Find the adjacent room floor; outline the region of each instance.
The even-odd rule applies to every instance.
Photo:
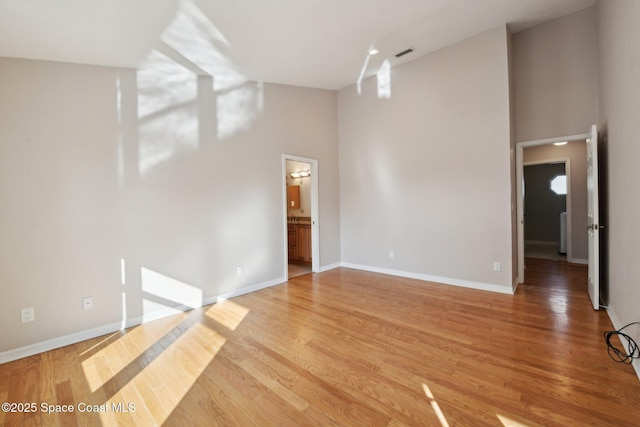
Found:
[[[525,243],[525,257],[528,258],[544,259],[556,261],[566,261],[566,254],[559,252],[558,246],[545,245],[541,244]]]
[[[303,275],[308,274],[312,272],[312,269],[310,265],[301,265],[289,263],[288,266],[288,275],[289,279],[290,279]]]

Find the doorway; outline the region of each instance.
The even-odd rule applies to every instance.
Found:
[[[318,184],[317,160],[285,155],[283,158],[285,239],[284,243],[285,275],[286,280],[306,274],[317,272],[318,266]]]
[[[572,239],[570,226],[572,222],[571,212],[568,208],[571,204],[571,196],[570,185],[571,181],[570,166],[570,158],[561,160],[553,161],[524,162],[524,220],[525,258],[545,259],[552,261],[565,261],[572,258],[571,249],[568,244]],[[525,150],[525,160],[527,152],[530,148]]]
[[[518,283],[524,282],[525,276],[525,209],[524,199],[525,195],[524,180],[524,170],[525,164],[529,165],[539,163],[564,163],[567,180],[566,210],[567,214],[566,229],[567,238],[566,245],[566,259],[569,263],[582,264],[588,264],[588,249],[586,233],[581,233],[581,230],[586,230],[587,223],[586,178],[586,146],[585,142],[591,134],[579,134],[541,140],[516,143],[516,177],[518,185],[516,186],[517,220],[517,233]],[[579,154],[565,154],[573,147],[582,149]],[[525,161],[525,149],[528,155]],[[558,154],[551,154],[555,149]]]

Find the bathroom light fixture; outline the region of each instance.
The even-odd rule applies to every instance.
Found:
[[[310,170],[305,170],[307,171],[303,171],[293,172],[289,175],[293,178],[298,178],[309,177],[310,175]]]
[[[567,144],[569,142],[567,141],[562,141],[564,142],[559,142],[553,143],[553,145],[558,146],[562,146]]]

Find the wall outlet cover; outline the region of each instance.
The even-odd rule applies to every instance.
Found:
[[[35,320],[34,309],[33,307],[31,307],[27,308],[21,309],[21,322],[24,323],[31,322]]]

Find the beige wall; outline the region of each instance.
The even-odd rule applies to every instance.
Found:
[[[518,142],[587,133],[592,125],[598,121],[598,85],[596,35],[596,17],[594,8],[590,8],[513,35],[514,114],[516,138]]]
[[[586,143],[582,141],[575,141],[562,146],[546,145],[524,148],[523,153],[523,163],[539,163],[562,159],[570,159],[571,180],[572,256],[568,261],[584,263],[588,258],[587,233],[586,234],[587,220],[586,167]]]
[[[377,98],[375,78],[364,81],[360,95],[354,85],[340,91],[338,96],[340,152],[341,224],[342,260],[349,264],[412,274],[432,275],[456,283],[467,281],[510,291],[512,283],[510,147],[507,31],[503,26],[392,69],[391,78],[391,98]],[[493,261],[502,262],[502,272],[493,271]],[[394,251],[395,258],[390,260],[389,251]]]
[[[171,311],[171,307],[215,299],[219,295],[276,283],[284,277],[285,246],[282,157],[285,153],[319,160],[320,266],[326,266],[340,261],[336,92],[265,84],[245,83],[216,94],[210,78],[197,77],[183,70],[130,70],[0,58],[0,238],[2,245],[0,260],[0,352],[96,328],[119,326],[123,318],[133,323]],[[20,308],[34,307],[36,322],[20,324]],[[82,297],[93,296],[95,309],[83,312]],[[124,286],[121,279],[121,259],[126,266]],[[237,277],[236,266],[244,265],[244,276]]]
[[[640,40],[637,33],[637,28],[640,17],[640,2],[632,0],[597,1],[600,68],[600,123],[602,146],[602,157],[607,175],[605,190],[607,201],[604,238],[609,248],[607,281],[609,289],[609,310],[617,328],[640,319],[640,229],[639,225],[640,197],[638,186],[640,175],[637,163],[640,158],[640,122],[638,118],[638,101],[640,97]],[[624,330],[640,343],[640,328],[634,327]],[[636,359],[636,370],[640,375],[640,365]]]

